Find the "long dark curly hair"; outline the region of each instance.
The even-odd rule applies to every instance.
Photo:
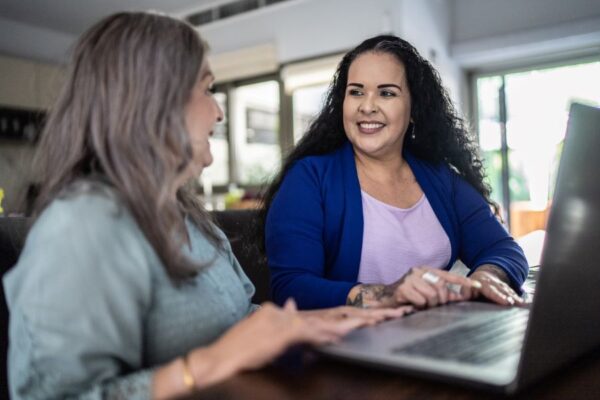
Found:
[[[381,35],[366,40],[345,55],[340,62],[328,91],[324,106],[301,140],[285,159],[281,170],[264,192],[262,207],[259,213],[254,239],[259,241],[260,248],[264,250],[264,229],[266,217],[274,197],[288,171],[295,162],[307,156],[329,153],[341,147],[347,140],[343,125],[343,105],[350,65],[360,55],[370,52],[388,53],[394,56],[404,65],[411,97],[411,111],[412,127],[407,128],[414,134],[405,136],[404,148],[419,158],[434,164],[444,163],[466,180],[481,194],[494,210],[495,214],[499,216],[499,206],[490,199],[491,188],[484,180],[485,175],[483,165],[478,153],[478,146],[467,130],[464,122],[459,116],[441,82],[440,76],[431,64],[421,56],[411,44],[401,38],[390,35]]]

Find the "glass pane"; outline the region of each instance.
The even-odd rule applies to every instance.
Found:
[[[593,85],[600,73],[600,62],[514,73],[506,76],[507,119],[507,140],[510,151],[511,163],[510,175],[522,178],[522,183],[513,185],[511,181],[511,195],[515,201],[528,201],[528,207],[534,209],[545,209],[553,193],[554,179],[566,128],[570,103],[574,101],[582,101],[589,104],[600,105],[600,84]]]
[[[292,96],[293,104],[293,117],[294,143],[297,143],[306,132],[310,124],[316,116],[323,106],[323,105],[329,84],[323,84],[322,85],[299,88],[294,91]]]
[[[499,107],[498,94],[502,81],[500,76],[492,76],[494,77],[481,78],[477,80],[478,104],[478,125],[479,141],[488,182],[492,188],[491,198],[498,204],[502,204],[502,168],[501,145],[501,135],[499,117]]]
[[[516,237],[534,230],[544,228],[551,199],[566,127],[570,102],[577,101],[600,106],[600,86],[597,79],[600,74],[600,61],[561,67],[533,70],[505,75],[506,88],[508,156],[509,160],[509,183],[511,202],[511,231]],[[498,90],[501,84],[501,75],[477,79],[477,101],[479,117],[478,125],[480,144],[489,181],[493,189],[492,198],[499,203],[502,198],[500,135],[498,104]]]
[[[227,137],[227,94],[218,92],[213,94],[224,114],[224,120],[220,123],[216,125],[213,131],[213,135],[210,139],[211,152],[213,156],[213,164],[207,168],[202,173],[202,180],[205,185],[226,185],[229,181],[229,145]]]
[[[235,147],[237,171],[242,184],[260,185],[268,179],[278,170],[281,160],[281,155],[279,141],[279,85],[277,81],[266,81],[255,84],[240,86],[233,91],[234,98],[231,115],[232,137]]]

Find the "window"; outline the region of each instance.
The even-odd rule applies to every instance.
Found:
[[[266,181],[279,169],[281,160],[281,151],[279,143],[280,118],[279,84],[275,79],[261,82],[239,86],[232,91],[233,100],[231,114],[232,143],[235,147],[235,153],[237,157],[237,177],[242,185],[259,185]]]
[[[323,106],[326,93],[328,88],[328,84],[321,84],[312,86],[299,88],[294,91],[292,96],[293,110],[293,123],[294,143],[297,143],[298,141],[307,130],[309,126]]]
[[[214,185],[227,185],[229,182],[229,151],[227,109],[227,94],[218,91],[214,96],[223,111],[224,116],[224,120],[216,125],[213,131],[213,135],[210,140],[211,152],[213,155],[213,164],[207,168],[202,173],[202,179],[205,184]]]
[[[224,121],[216,126],[210,142],[214,160],[212,165],[203,171],[201,182],[204,191],[211,197],[214,188],[215,194],[231,191],[231,186],[240,186],[255,192],[273,177],[280,170],[282,156],[298,141],[323,105],[324,97],[336,66],[341,56],[337,55],[287,65],[280,69],[278,73],[236,81],[219,83],[216,87],[215,97],[224,112]]]
[[[600,106],[600,86],[594,83],[600,75],[600,62],[595,61],[543,68],[534,68],[523,71],[476,77],[477,105],[479,140],[489,181],[493,189],[492,198],[502,205],[513,235],[520,236],[532,230],[544,228],[550,201],[553,195],[554,183],[564,137],[570,103],[576,101]]]

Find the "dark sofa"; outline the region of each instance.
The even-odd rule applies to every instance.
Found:
[[[226,234],[230,241],[233,251],[244,270],[255,286],[256,292],[253,298],[254,303],[261,303],[269,299],[270,294],[269,281],[269,273],[264,256],[260,252],[246,244],[243,239],[244,234],[256,220],[256,211],[252,210],[213,211],[213,216],[217,223]],[[0,217],[0,276],[4,275],[17,261],[25,240],[29,226],[29,218]],[[2,355],[0,362],[0,399],[8,399],[6,362],[8,339],[8,312],[5,300],[3,286],[0,284],[0,351]]]

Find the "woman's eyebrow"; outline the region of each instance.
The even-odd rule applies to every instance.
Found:
[[[398,89],[398,90],[402,90],[400,86],[396,84],[390,83],[387,83],[379,85],[378,84],[377,88],[381,89],[381,88],[394,87]]]
[[[402,90],[402,89],[399,85],[391,83],[385,83],[377,86],[378,89],[384,88],[391,87],[397,88],[398,90]],[[347,86],[353,86],[361,88],[364,88],[364,85],[359,83],[348,83]]]
[[[200,80],[203,80],[207,78],[211,78],[211,80],[214,80],[215,78],[213,72],[209,69],[205,71],[201,74]]]

